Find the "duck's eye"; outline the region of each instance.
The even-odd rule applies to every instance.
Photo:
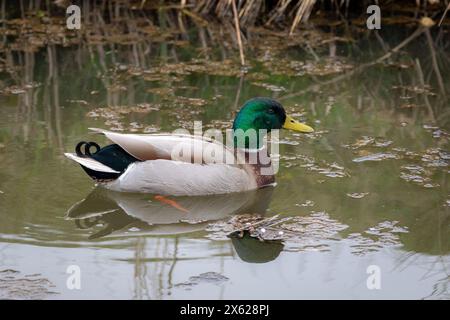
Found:
[[[268,109],[268,113],[272,114],[275,113],[274,109]]]

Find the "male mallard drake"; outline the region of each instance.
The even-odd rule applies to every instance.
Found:
[[[263,145],[263,135],[271,130],[283,128],[301,132],[313,132],[312,128],[295,120],[287,115],[281,104],[270,98],[255,98],[246,102],[236,116],[232,130],[234,145],[230,147],[211,139],[199,136],[174,134],[123,134],[94,128],[90,129],[103,134],[114,143],[102,148],[94,142],[80,142],[76,147],[76,153],[64,153],[67,157],[79,163],[89,176],[108,189],[127,192],[141,192],[174,195],[201,195],[239,192],[261,188],[275,183],[273,171],[265,170],[271,168],[270,158],[267,154],[267,150]],[[256,139],[251,139],[251,135],[246,134],[256,129]],[[256,162],[248,160],[256,156]],[[95,153],[91,153],[92,146],[96,149]]]

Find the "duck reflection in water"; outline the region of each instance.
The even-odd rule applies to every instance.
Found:
[[[156,195],[124,193],[107,190],[103,188],[96,188],[84,199],[74,204],[68,211],[66,216],[68,220],[73,220],[78,228],[97,230],[99,225],[103,226],[101,230],[95,232],[88,237],[92,240],[107,237],[152,236],[177,235],[194,232],[203,231],[209,224],[223,220],[227,220],[233,215],[250,213],[264,215],[270,202],[274,187],[267,187],[259,190],[221,195],[176,197]],[[245,262],[262,263],[273,260],[278,256],[283,248],[282,243],[277,241],[261,241],[244,234],[243,238],[232,236],[231,240],[238,256]]]

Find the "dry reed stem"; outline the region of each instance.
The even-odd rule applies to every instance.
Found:
[[[310,13],[316,1],[317,0],[302,0],[297,11],[289,33],[290,37],[293,34],[295,29],[299,23],[302,19],[303,17],[305,22],[308,18]]]
[[[282,1],[278,1],[275,10],[274,8],[270,14],[269,13],[269,18],[265,25],[268,26],[275,20],[281,17],[291,2],[291,0],[280,0]]]
[[[230,0],[233,12],[234,20],[235,27],[236,33],[239,49],[241,65],[244,66],[245,64],[245,58],[244,54],[242,41],[241,37],[241,33],[239,19],[236,5],[235,0]]]
[[[447,13],[450,8],[450,3],[449,3],[443,14],[443,15],[440,20],[438,26],[440,27]]]

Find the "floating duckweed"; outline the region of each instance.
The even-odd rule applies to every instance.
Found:
[[[300,204],[296,204],[296,206],[303,207],[310,207],[315,205],[315,202],[311,200],[306,200],[305,202]]]
[[[324,76],[342,73],[353,68],[353,65],[350,64],[338,59],[327,59],[319,61],[299,61],[288,59],[269,57],[264,57],[260,59],[266,69],[270,71],[270,73],[279,75],[298,76],[310,75],[313,76]]]
[[[392,89],[399,89],[412,94],[421,95],[425,95],[432,96],[437,95],[430,90],[432,90],[431,86],[425,85],[423,86],[393,86]]]
[[[0,90],[0,95],[18,95],[27,93],[28,90],[31,90],[40,86],[40,83],[35,82],[31,82],[23,85],[13,85],[5,87],[4,88]]]
[[[382,248],[390,246],[395,246],[400,245],[399,237],[398,234],[405,233],[409,232],[407,228],[398,226],[397,227],[398,221],[386,221],[379,223],[374,227],[372,227],[362,233],[353,233],[349,235],[347,239],[352,240],[351,246],[353,254],[358,255],[364,255],[381,250]]]
[[[350,144],[344,144],[343,147],[354,150],[359,149],[365,147],[378,147],[378,148],[390,146],[393,142],[393,141],[380,138],[377,138],[369,136],[362,136],[361,138],[357,139],[354,143]]]
[[[17,300],[30,299],[35,300],[48,298],[48,297],[59,293],[54,291],[55,286],[52,282],[45,278],[40,274],[29,274],[23,275],[18,271],[10,269],[0,270],[0,299],[19,299]]]
[[[287,250],[305,251],[324,251],[328,250],[330,240],[335,240],[339,238],[338,233],[348,227],[330,218],[328,214],[324,212],[312,212],[309,216],[301,217],[284,217],[276,216],[265,218],[259,215],[241,215],[232,217],[229,221],[225,221],[209,225],[206,230],[209,232],[208,238],[219,240],[224,240],[230,237],[241,237],[246,233],[255,238],[265,241],[281,241],[287,246]]]
[[[253,85],[257,86],[262,87],[270,91],[276,92],[280,92],[287,91],[286,88],[285,88],[281,86],[277,86],[272,84],[260,82],[252,82]]]
[[[186,290],[190,290],[193,287],[202,283],[207,283],[219,285],[229,280],[229,278],[219,273],[215,272],[205,272],[207,273],[202,273],[197,276],[193,276],[188,278],[190,279],[184,282],[175,284],[175,287],[180,288],[182,288]]]
[[[200,106],[204,106],[209,103],[204,99],[200,98],[193,98],[180,96],[176,96],[172,101],[175,105],[184,106],[191,106],[195,107]]]
[[[173,88],[165,87],[160,87],[156,88],[151,88],[146,90],[147,92],[152,93],[158,95],[165,96],[170,95],[174,93],[174,89]]]
[[[399,155],[389,152],[381,152],[379,153],[373,153],[365,156],[354,158],[352,161],[357,163],[371,161],[380,161],[390,159],[398,159],[400,158]]]
[[[125,121],[127,116],[131,114],[145,114],[154,111],[160,110],[160,105],[156,104],[143,103],[132,106],[119,106],[96,108],[88,112],[87,116],[91,118],[101,118],[105,120],[104,124],[111,130],[116,131],[123,131],[128,130],[132,132],[142,131],[149,132],[155,132],[159,130],[156,126],[149,126],[145,127],[144,125],[134,121],[127,124]]]
[[[347,193],[346,195],[351,198],[355,199],[359,199],[364,198],[367,194],[368,196],[369,192],[364,192],[360,193]]]

